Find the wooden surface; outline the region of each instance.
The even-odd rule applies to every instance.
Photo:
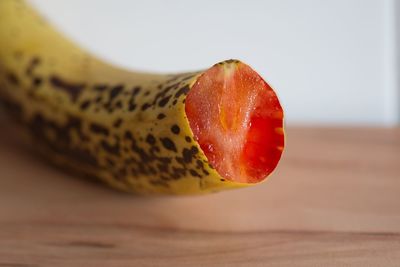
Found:
[[[332,128],[288,128],[287,149],[277,170],[266,183],[252,188],[194,197],[158,197],[146,198],[119,193],[92,182],[75,178],[43,163],[32,154],[13,141],[12,135],[3,128],[0,138],[0,267],[75,266],[308,266],[400,266],[400,129]]]

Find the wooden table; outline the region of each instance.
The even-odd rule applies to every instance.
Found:
[[[0,267],[77,266],[317,266],[400,266],[400,129],[340,128],[288,128],[287,149],[283,159],[277,170],[266,183],[252,188],[194,197],[139,197],[116,192],[96,183],[71,177],[47,165],[13,141],[12,136],[3,125],[0,137]]]

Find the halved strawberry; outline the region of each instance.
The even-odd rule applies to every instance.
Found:
[[[210,162],[221,176],[229,180],[245,183],[256,183],[266,178],[275,168],[281,156],[284,147],[283,114],[282,108],[276,95],[272,89],[257,73],[244,63],[233,60],[214,65],[199,77],[189,92],[186,101],[185,109],[191,128],[198,143]]]

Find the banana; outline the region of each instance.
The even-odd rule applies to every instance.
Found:
[[[109,186],[123,191],[144,194],[197,194],[250,186],[258,182],[244,182],[228,178],[219,172],[208,158],[193,132],[185,111],[185,102],[189,93],[207,71],[201,71],[176,74],[156,74],[127,71],[108,64],[84,51],[57,31],[42,17],[24,1],[12,0],[0,0],[0,101],[7,112],[20,126],[23,132],[40,153],[56,165],[82,175],[102,180]],[[235,60],[228,60],[214,66],[226,71],[244,64]],[[283,121],[283,113],[279,109],[274,113],[279,123]],[[279,138],[283,138],[282,126],[278,123],[276,131]],[[283,140],[277,147],[279,158],[283,148]]]

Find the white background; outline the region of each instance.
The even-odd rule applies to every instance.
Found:
[[[221,60],[235,58],[243,60],[259,72],[276,90],[282,100],[288,124],[317,124],[392,125],[398,123],[400,115],[399,100],[398,66],[399,58],[397,38],[400,24],[396,19],[400,14],[398,0],[270,0],[266,1],[202,0],[193,1],[177,0],[168,1],[164,0],[137,1],[121,0],[31,0],[46,16],[68,35],[93,53],[116,64],[129,68],[165,72],[204,69]]]

